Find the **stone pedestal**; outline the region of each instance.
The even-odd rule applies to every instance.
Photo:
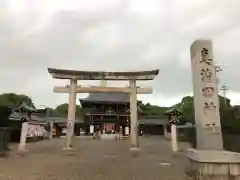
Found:
[[[20,142],[18,148],[19,151],[26,151],[25,147],[26,145],[27,136],[28,130],[28,124],[29,123],[26,122],[22,123],[21,134],[20,138]]]
[[[189,160],[189,165],[187,168],[186,172],[189,178],[189,179],[198,180],[240,180],[240,153],[230,152],[231,151],[209,150],[203,150],[189,149],[186,155],[188,155],[187,156]]]
[[[177,131],[176,124],[171,124],[171,135],[172,149],[173,152],[177,152],[178,150],[177,134]]]

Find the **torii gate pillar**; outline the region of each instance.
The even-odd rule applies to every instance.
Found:
[[[75,118],[76,108],[76,98],[77,80],[75,79],[71,79],[70,82],[70,89],[69,98],[68,113],[67,130],[67,138],[66,147],[63,148],[65,149],[72,149],[73,146],[72,143],[74,131]]]
[[[131,127],[130,131],[131,145],[131,150],[138,150],[139,148],[138,131],[138,125],[137,108],[137,94],[136,89],[137,91],[136,84],[136,80],[130,80],[130,86],[131,90],[130,97],[130,113]]]

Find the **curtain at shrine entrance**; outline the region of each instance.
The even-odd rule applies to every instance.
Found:
[[[106,134],[111,133],[115,133],[115,124],[113,123],[105,123],[103,126],[103,132],[108,133]]]

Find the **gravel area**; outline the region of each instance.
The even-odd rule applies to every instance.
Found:
[[[23,155],[18,153],[13,149],[7,158],[0,158],[0,180],[67,180],[186,180],[184,172],[188,160],[181,154],[172,154],[170,143],[159,136],[154,136],[152,137],[141,137],[140,142],[141,150],[136,154],[129,150],[129,140],[96,140],[76,138],[74,140],[75,149],[71,151],[63,151],[62,148],[64,145],[65,140],[62,138],[50,140],[46,140],[39,142],[26,144],[29,151]],[[11,147],[15,149],[16,145]]]

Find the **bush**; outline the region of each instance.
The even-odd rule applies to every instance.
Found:
[[[222,129],[223,133],[238,134],[240,134],[240,121],[236,120],[229,120],[231,121],[226,121],[226,122],[222,124]]]

